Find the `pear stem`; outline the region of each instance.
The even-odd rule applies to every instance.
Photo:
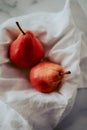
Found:
[[[71,74],[71,71],[67,71],[63,74]]]
[[[24,36],[26,34],[22,29],[19,24],[19,22],[16,22],[16,26],[17,25],[19,29],[23,34]]]
[[[63,73],[61,72],[59,72],[58,75],[60,76],[68,74],[71,74],[71,71],[67,71]]]

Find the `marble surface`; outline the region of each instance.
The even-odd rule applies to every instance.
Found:
[[[30,13],[31,12],[47,11],[48,12],[56,12],[62,9],[64,5],[65,1],[66,0],[0,0],[0,24],[4,22],[6,20],[12,17],[17,16],[18,16]],[[87,14],[87,0],[79,0],[79,3],[80,1],[82,7],[85,11]]]
[[[54,12],[58,11],[62,9],[65,2],[65,0],[0,0],[0,24],[4,22],[8,19],[15,16],[18,16],[30,13],[31,12],[37,12],[41,11]],[[70,114],[54,129],[57,130],[87,130],[87,89],[79,89],[77,94],[76,101],[72,110]],[[80,1],[82,7],[87,14],[87,0],[79,0],[79,3]]]

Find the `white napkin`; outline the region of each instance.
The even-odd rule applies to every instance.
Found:
[[[61,12],[55,13],[33,13],[25,16],[12,18],[7,21],[0,26],[0,114],[0,130],[36,130],[53,130],[58,123],[69,113],[74,103],[76,94],[77,88],[81,86],[82,80],[80,65],[80,61],[87,56],[86,50],[87,48],[85,42],[86,44],[86,40],[85,34],[87,33],[86,28],[83,32],[84,25],[76,25],[79,23],[74,19],[77,18],[77,17],[75,13],[75,9],[76,7],[82,14],[82,10],[77,1],[66,1],[65,7],[64,8]],[[71,71],[71,75],[65,77],[63,82],[62,83],[62,87],[59,92],[53,92],[49,94],[47,94],[41,93],[35,90],[29,83],[28,79],[26,78],[28,74],[28,72],[18,69],[10,64],[10,60],[8,56],[9,45],[10,45],[12,40],[13,40],[17,37],[20,32],[15,23],[18,20],[21,26],[24,30],[28,29],[33,31],[37,37],[41,40],[45,48],[45,56],[49,58],[52,61],[58,63],[62,62],[61,63],[65,70],[69,70]],[[87,20],[84,16],[84,20],[86,21]],[[76,5],[76,6],[74,9],[74,5]],[[85,39],[83,39],[83,35],[84,37]]]

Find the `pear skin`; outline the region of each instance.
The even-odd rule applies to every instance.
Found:
[[[38,63],[43,58],[44,54],[44,49],[41,42],[39,41],[31,31],[28,31],[24,32],[21,28],[18,22],[16,22],[17,25],[21,31],[21,32],[15,41],[12,42],[10,46],[10,58],[13,63],[20,68],[30,68]]]
[[[30,71],[30,77],[29,75],[30,79],[30,82],[33,87],[37,90],[44,93],[47,93],[55,91],[59,86],[58,86],[63,79],[65,74],[70,74],[71,72],[69,71],[65,72],[63,67],[60,65],[47,61],[42,61],[44,62],[41,62],[37,65],[33,67]]]

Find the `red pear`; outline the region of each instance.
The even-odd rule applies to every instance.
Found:
[[[31,31],[28,31],[24,32],[21,28],[18,22],[16,22],[16,23],[18,27],[22,33],[17,37],[17,39],[12,42],[10,48],[10,58],[13,63],[17,66],[21,68],[29,68],[35,65],[43,58],[44,54],[44,49],[41,43],[35,36]]]
[[[44,93],[48,93],[53,91],[57,89],[59,86],[58,87],[59,83],[63,80],[65,74],[70,74],[71,72],[69,71],[65,72],[63,67],[60,65],[53,63],[49,61],[45,61],[41,62],[37,65],[33,67],[30,71],[30,75],[29,78],[30,76],[30,81],[31,85],[39,91]]]

